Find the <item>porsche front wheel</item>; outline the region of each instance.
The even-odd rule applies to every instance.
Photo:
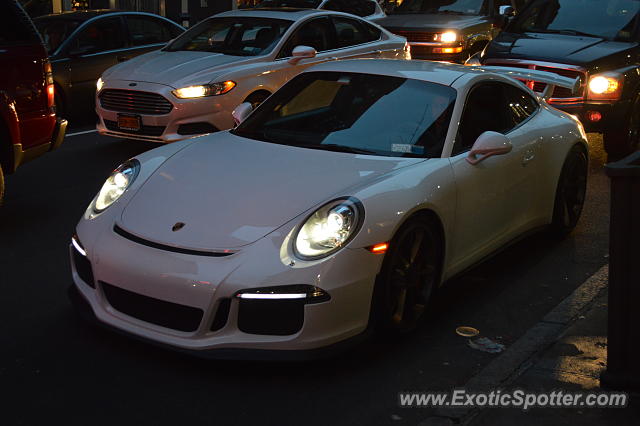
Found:
[[[588,168],[588,163],[586,154],[583,148],[576,145],[570,151],[565,160],[560,176],[556,192],[553,214],[552,229],[553,233],[559,237],[563,237],[569,234],[576,226],[581,214],[584,205],[586,192]]]
[[[438,281],[441,261],[440,236],[435,221],[427,217],[417,217],[410,219],[400,228],[390,243],[381,271],[375,302],[377,303],[376,326],[379,330],[401,333],[409,332],[416,327],[426,308],[430,297]]]

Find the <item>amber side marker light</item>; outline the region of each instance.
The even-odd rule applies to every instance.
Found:
[[[390,245],[387,243],[379,243],[369,247],[367,249],[373,253],[385,253]]]

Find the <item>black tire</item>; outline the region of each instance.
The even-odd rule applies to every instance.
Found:
[[[583,208],[586,194],[588,167],[588,163],[587,156],[584,149],[580,146],[576,145],[570,151],[567,156],[563,165],[556,191],[551,229],[554,235],[561,238],[566,236],[573,231],[577,224]]]
[[[2,205],[4,196],[5,187],[4,180],[4,176],[2,166],[0,163],[0,206]]]
[[[250,95],[246,98],[244,102],[248,102],[251,103],[252,107],[254,110],[265,100],[270,96],[270,93],[265,91],[258,91],[260,92],[255,92]]]
[[[604,148],[608,155],[608,162],[616,161],[628,155],[637,150],[640,143],[640,96],[635,101],[627,118],[625,123],[621,123],[620,128],[606,130],[603,134],[603,140]]]
[[[408,220],[398,231],[390,243],[389,250],[385,255],[382,268],[376,284],[373,303],[374,320],[374,327],[379,331],[397,334],[407,333],[416,328],[427,306],[432,293],[439,281],[442,255],[441,248],[441,239],[439,228],[433,219],[427,216],[417,216]]]

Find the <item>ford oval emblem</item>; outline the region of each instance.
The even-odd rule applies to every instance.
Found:
[[[172,230],[174,232],[181,230],[185,225],[185,224],[181,222],[177,222],[177,223],[173,225]]]
[[[130,83],[129,86],[132,87],[137,86],[137,83],[133,82],[135,83]]]

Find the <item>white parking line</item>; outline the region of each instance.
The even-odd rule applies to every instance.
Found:
[[[83,131],[72,133],[68,133],[67,132],[66,137],[68,137],[85,134],[97,132],[96,128],[91,130]]]

